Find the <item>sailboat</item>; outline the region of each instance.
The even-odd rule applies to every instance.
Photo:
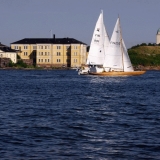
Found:
[[[111,76],[134,75],[140,75],[145,73],[147,71],[134,71],[133,67],[130,60],[124,41],[122,37],[122,33],[120,25],[120,19],[119,16],[115,25],[109,45],[105,53],[105,57],[103,65],[104,71],[100,72],[102,73],[89,72],[89,74],[96,75],[107,76]]]
[[[83,68],[85,69],[79,71],[79,74],[87,73],[91,71],[92,72],[102,72],[103,70],[103,66],[102,68],[104,61],[105,57],[105,53],[109,44],[109,37],[106,31],[106,30],[103,19],[103,11],[101,11],[101,12],[98,19],[96,24],[95,27],[92,38],[91,42],[88,56],[87,61],[87,65],[90,67]]]

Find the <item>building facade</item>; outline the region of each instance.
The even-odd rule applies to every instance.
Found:
[[[75,39],[71,38],[55,38],[55,36],[52,37],[54,38],[27,38],[11,43],[11,48],[16,50],[19,51],[18,54],[23,60],[28,59],[33,59],[33,61],[37,66],[52,67],[78,67],[86,63],[86,55],[87,45],[84,43]]]
[[[11,48],[4,45],[0,43],[0,58],[9,58],[13,63],[17,63],[17,54],[15,50],[11,49]]]
[[[156,44],[160,44],[160,28],[159,28],[156,35]]]

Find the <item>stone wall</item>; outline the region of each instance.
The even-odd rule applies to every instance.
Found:
[[[0,67],[3,67],[1,68],[6,67],[7,67],[10,61],[10,58],[0,58]]]
[[[134,70],[160,70],[160,66],[147,66],[137,65],[139,66],[134,66]]]
[[[33,59],[22,59],[24,63],[26,63],[28,65],[33,65]]]
[[[53,67],[62,68],[71,67],[68,65],[67,67],[67,64],[37,64],[37,67],[41,67],[52,68]]]

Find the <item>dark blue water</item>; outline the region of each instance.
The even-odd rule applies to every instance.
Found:
[[[92,159],[99,160],[137,160],[141,159],[156,160],[160,160],[160,71],[149,71],[145,74],[141,76],[129,77],[108,77],[86,76],[79,76],[75,70],[55,70],[51,71],[41,70],[34,70],[30,71],[22,70],[0,70],[0,159],[19,160],[19,159],[48,160],[75,160],[84,159],[88,160]]]

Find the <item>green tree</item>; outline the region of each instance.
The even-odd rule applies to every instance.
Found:
[[[26,68],[27,66],[27,64],[22,61],[24,60],[18,60],[17,64],[16,65],[17,67],[21,67]]]

